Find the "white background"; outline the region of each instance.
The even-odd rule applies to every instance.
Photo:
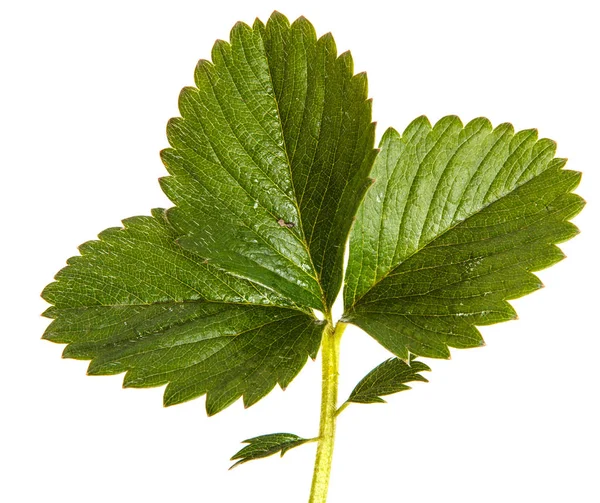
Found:
[[[79,245],[124,218],[169,204],[155,180],[165,174],[157,153],[167,145],[164,129],[168,119],[176,114],[179,88],[191,84],[196,60],[209,57],[214,39],[225,38],[236,20],[266,19],[275,7],[292,19],[304,14],[321,34],[332,30],[340,52],[352,49],[356,71],[368,71],[379,137],[389,125],[402,130],[416,115],[427,114],[432,121],[452,112],[466,121],[484,114],[496,125],[509,120],[518,129],[538,127],[540,135],[555,139],[570,168],[585,172],[579,191],[589,204],[575,221],[583,233],[562,247],[569,258],[540,275],[547,288],[515,302],[520,320],[482,329],[488,347],[454,352],[452,361],[431,361],[430,383],[389,398],[388,405],[352,406],[340,417],[329,502],[378,502],[460,503],[600,502],[600,454],[598,286],[600,200],[599,139],[598,14],[593,1],[389,2],[142,1],[2,1],[0,9],[0,117],[2,218],[1,303],[2,314],[0,444],[0,500],[9,503],[34,502],[306,502],[312,470],[314,444],[228,472],[229,458],[240,446],[240,439],[285,430],[309,437],[317,433],[320,365],[311,361],[285,393],[277,390],[246,412],[239,402],[213,418],[205,418],[203,398],[167,409],[161,407],[162,390],[121,390],[121,377],[85,377],[86,362],[60,359],[62,347],[39,339],[48,321],[38,316],[47,307],[38,294]],[[350,329],[342,345],[341,398],[387,353],[366,335]]]

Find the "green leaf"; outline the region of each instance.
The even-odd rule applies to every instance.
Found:
[[[475,326],[515,319],[516,313],[507,301],[524,295],[542,287],[541,281],[531,272],[546,268],[565,257],[555,244],[568,240],[579,231],[568,221],[582,209],[585,201],[570,192],[579,184],[580,174],[562,169],[566,161],[555,157],[555,143],[547,139],[538,140],[536,130],[525,130],[515,134],[510,124],[502,124],[493,130],[487,118],[476,119],[463,126],[456,116],[442,118],[433,128],[425,117],[417,118],[401,135],[391,129],[385,133],[372,175],[376,180],[360,208],[350,239],[350,253],[345,282],[345,320],[358,325],[400,358],[407,359],[410,353],[428,357],[449,358],[449,347],[464,348],[483,345],[483,339]]]
[[[352,219],[370,183],[368,176],[375,156],[371,104],[367,99],[367,82],[364,74],[353,75],[353,62],[348,52],[337,57],[335,44],[330,34],[317,39],[314,29],[306,19],[300,18],[291,25],[283,15],[274,12],[265,27],[258,19],[252,28],[240,22],[231,30],[231,42],[217,41],[212,50],[212,62],[200,60],[195,73],[195,87],[184,88],[179,99],[181,117],[170,120],[167,132],[171,147],[162,152],[163,161],[171,176],[161,180],[163,189],[176,206],[168,211],[168,218],[180,235],[177,243],[225,270],[267,286],[298,304],[325,311],[331,306],[340,288],[344,250]]]
[[[278,385],[284,390],[324,342],[321,420],[318,438],[306,439],[285,432],[252,438],[232,459],[239,464],[318,440],[311,501],[326,500],[337,414],[350,403],[383,403],[382,396],[409,389],[408,382],[427,380],[420,374],[430,369],[413,356],[450,357],[449,347],[466,348],[484,344],[476,327],[517,317],[508,301],[538,289],[542,284],[532,273],[564,258],[556,244],[578,233],[569,220],[583,208],[584,200],[571,193],[579,182],[579,173],[564,170],[565,159],[554,159],[555,145],[532,130],[515,133],[508,123],[493,129],[487,119],[478,118],[464,126],[457,117],[444,117],[433,128],[424,116],[414,121],[401,136],[390,128],[383,137],[377,160],[366,75],[354,75],[350,53],[338,54],[330,33],[318,38],[312,25],[303,17],[292,23],[276,12],[265,25],[258,19],[252,27],[238,22],[231,31],[230,42],[216,41],[211,61],[201,60],[195,69],[195,86],[183,88],[179,100],[180,117],[172,119],[166,128],[170,146],[160,154],[170,176],[161,179],[161,187],[176,206],[123,221],[123,228],[106,229],[97,240],[85,243],[41,295],[52,305],[44,314],[53,320],[43,338],[66,345],[63,357],[90,360],[89,375],[124,374],[124,387],[165,386],[164,405],[171,405],[205,395],[207,414],[215,414],[242,397],[248,408]],[[360,381],[342,407],[336,410],[340,339],[347,322],[360,326],[398,357],[383,362]],[[345,310],[341,322],[334,324],[330,312],[342,282],[345,244],[351,238],[344,290]]]
[[[391,358],[382,363],[365,376],[356,386],[348,398],[347,402],[360,403],[385,403],[381,396],[388,395],[411,389],[406,383],[414,381],[429,382],[419,373],[432,370],[425,364],[412,358],[409,362],[396,358]]]
[[[199,61],[195,73],[196,87],[183,88],[179,102],[182,117],[170,120],[167,133],[171,147],[161,153],[170,176],[162,179],[160,185],[177,206],[168,210],[155,210],[152,217],[135,217],[124,221],[124,229],[110,228],[80,247],[81,257],[73,257],[42,294],[53,305],[44,315],[54,319],[43,337],[67,345],[63,356],[91,360],[89,374],[111,374],[126,372],[124,386],[139,387],[167,385],[163,402],[169,406],[207,393],[207,412],[214,415],[242,395],[246,406],[254,404],[278,383],[284,389],[306,362],[307,356],[316,357],[325,324],[314,319],[313,308],[327,312],[341,286],[344,248],[353,218],[370,182],[368,177],[376,152],[373,148],[374,134],[365,74],[353,76],[353,62],[348,52],[338,57],[330,34],[318,39],[311,24],[302,17],[291,25],[283,15],[274,12],[266,26],[257,20],[252,28],[240,22],[231,31],[231,43],[217,41],[212,52],[212,62]]]
[[[290,433],[277,433],[264,435],[245,440],[241,443],[249,444],[232,456],[230,460],[238,460],[230,469],[247,462],[256,459],[267,457],[281,451],[281,458],[288,450],[306,443],[314,441],[314,439],[306,439]]]
[[[54,319],[45,332],[44,339],[67,344],[64,357],[92,360],[87,373],[96,375],[126,372],[124,387],[146,387],[167,384],[164,401],[167,406],[207,394],[206,406],[208,414],[215,414],[243,395],[245,406],[251,406],[278,384],[284,389],[302,368],[308,356],[316,357],[324,325],[309,314],[293,307],[288,302],[266,288],[225,273],[175,244],[175,235],[165,219],[163,210],[153,210],[153,217],[135,217],[124,221],[124,229],[109,229],[100,234],[99,239],[80,246],[81,256],[71,258],[42,296],[53,305],[44,315]]]
[[[271,305],[291,307],[292,303],[269,289],[220,271],[201,258],[183,249],[175,243],[177,235],[167,222],[164,209],[154,209],[151,216],[132,217],[123,221],[124,228],[109,228],[99,235],[99,240],[85,243],[78,248],[82,256],[71,257],[67,262],[69,266],[60,271],[56,276],[57,281],[47,286],[43,294],[44,299],[61,309],[86,306],[107,305],[151,304],[169,301],[182,302],[188,300],[206,299],[218,302]]]

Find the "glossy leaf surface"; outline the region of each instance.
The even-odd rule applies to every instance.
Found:
[[[218,412],[241,396],[249,407],[278,384],[284,389],[310,357],[316,357],[324,325],[314,317],[313,308],[327,313],[341,286],[344,248],[352,220],[370,182],[368,175],[376,153],[365,74],[353,75],[353,63],[349,53],[338,56],[331,34],[318,38],[312,25],[302,17],[292,24],[282,15],[274,12],[266,25],[257,20],[252,27],[238,22],[231,31],[231,42],[217,41],[212,50],[212,61],[201,60],[195,69],[195,87],[183,88],[179,101],[181,116],[168,122],[167,134],[171,147],[161,153],[170,176],[161,179],[161,186],[177,207],[154,211],[152,216],[126,219],[123,228],[106,229],[96,241],[85,243],[42,294],[53,305],[44,315],[54,319],[43,338],[68,345],[63,356],[91,360],[89,374],[126,374],[124,386],[137,387],[167,385],[164,400],[167,406],[206,394],[208,414]]]
[[[362,379],[353,390],[348,398],[347,402],[358,403],[385,403],[385,401],[380,397],[411,389],[406,383],[415,381],[428,382],[420,373],[426,371],[430,371],[430,368],[422,362],[413,359],[409,362],[396,358],[391,358],[380,364]]]
[[[552,265],[565,257],[555,244],[570,239],[579,231],[568,221],[582,209],[584,201],[570,192],[579,184],[580,174],[562,169],[566,160],[554,157],[555,143],[547,139],[538,140],[535,129],[514,133],[511,125],[503,124],[494,129],[486,118],[475,119],[464,126],[456,116],[442,118],[433,128],[425,117],[417,118],[401,135],[390,129],[384,135],[372,175],[376,180],[359,210],[350,241],[350,252],[345,284],[345,320],[358,325],[396,355],[406,360],[410,354],[439,358],[449,358],[449,347],[464,348],[483,345],[483,340],[476,326],[514,319],[517,314],[507,301],[534,291],[543,285],[532,272]]]
[[[238,460],[231,468],[247,462],[253,460],[267,457],[280,452],[282,457],[289,450],[313,440],[302,438],[294,434],[286,433],[277,433],[275,434],[269,434],[256,437],[243,441],[243,443],[249,444],[236,453],[230,460]]]
[[[353,217],[370,182],[367,176],[374,160],[374,127],[371,123],[371,105],[367,98],[367,82],[364,74],[353,76],[353,63],[349,53],[338,56],[331,34],[318,39],[311,24],[302,17],[290,25],[285,16],[275,13],[265,27],[259,20],[252,28],[240,22],[231,31],[231,42],[217,41],[212,52],[212,62],[200,60],[195,73],[196,87],[184,88],[178,101],[182,117],[170,120],[167,133],[172,147],[162,152],[163,160],[171,176],[162,180],[163,190],[177,206],[168,212],[169,220],[181,234],[178,243],[224,269],[264,285],[302,305],[326,311],[336,297],[341,283],[344,248]]]
[[[284,389],[300,370],[309,356],[316,357],[324,325],[302,310],[285,307],[286,301],[259,285],[226,274],[175,244],[173,231],[164,218],[164,210],[155,210],[152,217],[135,217],[124,221],[124,229],[109,229],[100,234],[100,239],[80,246],[81,256],[70,259],[69,264],[43,292],[44,298],[55,305],[44,314],[53,319],[43,337],[55,342],[68,344],[64,352],[65,357],[91,360],[88,374],[105,375],[126,372],[124,387],[147,387],[168,384],[163,401],[167,406],[207,394],[206,411],[213,415],[243,395],[245,406],[250,406],[264,396],[278,383]]]

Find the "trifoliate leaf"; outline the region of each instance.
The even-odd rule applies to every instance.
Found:
[[[427,365],[422,362],[412,359],[408,362],[397,358],[391,358],[380,364],[362,379],[356,386],[348,398],[347,402],[360,403],[385,403],[381,396],[388,395],[411,389],[406,383],[416,381],[427,382],[429,381],[419,373],[432,370]]]
[[[360,207],[350,240],[350,252],[344,291],[346,309],[343,319],[359,326],[399,357],[407,360],[409,352],[421,356],[448,358],[448,347],[463,348],[483,345],[483,340],[475,326],[515,319],[516,313],[507,301],[534,291],[543,285],[533,273],[559,261],[565,256],[554,244],[570,239],[579,231],[568,221],[582,209],[584,201],[570,192],[579,184],[580,174],[562,169],[566,161],[555,157],[555,143],[547,139],[538,140],[535,129],[515,133],[509,123],[493,129],[487,119],[478,118],[463,126],[456,116],[442,118],[433,128],[425,117],[417,118],[402,135],[391,129],[385,133],[372,176],[377,180]]]
[[[170,120],[167,133],[172,148],[163,151],[162,158],[171,176],[162,180],[162,189],[177,206],[168,211],[169,220],[180,234],[179,244],[227,271],[265,285],[300,305],[323,310],[331,306],[341,284],[344,248],[353,217],[370,182],[368,177],[375,155],[373,147],[374,126],[371,122],[371,103],[367,99],[367,82],[364,74],[353,75],[353,63],[349,52],[337,57],[335,44],[330,34],[317,39],[313,26],[302,17],[291,25],[283,15],[274,13],[265,27],[258,19],[252,28],[239,22],[231,32],[231,42],[218,41],[213,47],[212,62],[200,60],[195,73],[195,87],[184,88],[179,99],[181,117]]]
[[[153,217],[135,217],[124,221],[124,229],[110,228],[99,235],[100,239],[80,246],[81,256],[70,259],[69,264],[43,292],[43,297],[54,305],[44,314],[53,319],[43,338],[68,345],[63,353],[65,357],[92,360],[88,372],[95,375],[127,372],[124,383],[125,387],[146,387],[167,384],[164,401],[167,406],[207,394],[207,413],[215,414],[243,395],[245,406],[253,405],[277,384],[284,389],[302,368],[308,356],[315,357],[319,347],[323,325],[310,314],[286,306],[286,301],[266,288],[224,273],[174,243],[175,235],[165,219],[163,210],[154,210]]]
[[[325,333],[320,437],[308,440],[286,432],[255,437],[232,458],[239,464],[319,440],[310,501],[326,500],[335,426],[340,337],[347,321],[360,326],[397,356],[381,364],[361,380],[337,414],[350,403],[383,402],[382,396],[409,389],[407,382],[423,381],[427,365],[413,360],[413,356],[449,357],[449,347],[473,347],[484,343],[476,327],[516,317],[508,301],[542,286],[532,273],[564,258],[555,244],[571,238],[578,230],[567,221],[583,208],[583,200],[572,193],[580,174],[563,170],[565,160],[554,159],[555,145],[532,130],[515,133],[508,123],[493,129],[487,119],[477,119],[463,126],[457,117],[445,117],[432,128],[426,118],[416,119],[401,136],[392,129],[384,135],[375,165],[374,130],[365,74],[354,75],[349,52],[338,56],[331,34],[317,39],[313,26],[302,17],[290,25],[285,17],[275,12],[266,25],[257,20],[252,28],[240,22],[232,29],[230,42],[218,41],[212,49],[212,62],[201,60],[195,70],[195,86],[182,89],[179,101],[181,117],[170,120],[166,131],[171,147],[161,153],[169,175],[160,184],[176,207],[123,221],[124,228],[110,228],[80,247],[81,256],[71,258],[42,295],[52,305],[44,314],[53,319],[43,338],[66,345],[64,357],[90,360],[89,375],[125,374],[124,387],[165,386],[164,404],[170,406],[205,394],[207,414],[219,412],[242,396],[245,407],[254,404],[278,384],[285,389],[310,357],[315,358]],[[355,215],[344,291],[345,313],[335,328],[330,311],[341,284],[344,249]],[[326,321],[318,321],[314,310],[321,310]]]
[[[241,443],[249,444],[236,453],[230,460],[238,460],[230,469],[247,462],[256,459],[267,457],[280,452],[282,457],[288,450],[306,443],[314,441],[314,439],[306,439],[290,433],[277,433],[264,435],[245,440]]]

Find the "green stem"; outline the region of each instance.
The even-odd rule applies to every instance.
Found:
[[[322,347],[322,395],[320,421],[319,438],[315,463],[309,503],[326,503],[334,445],[336,422],[337,403],[339,370],[340,340],[346,327],[346,323],[338,322],[334,328],[330,322],[324,333]]]
[[[336,412],[336,416],[339,416],[350,404],[351,403],[347,401],[341,405],[337,410]]]

